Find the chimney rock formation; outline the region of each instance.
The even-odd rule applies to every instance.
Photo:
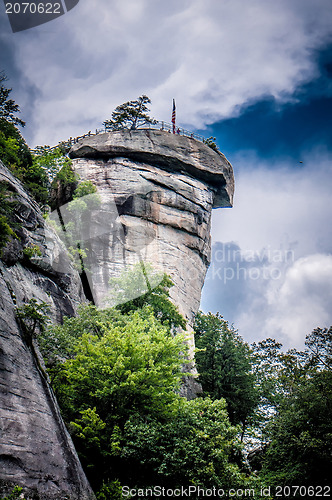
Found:
[[[186,319],[190,328],[200,303],[201,291],[210,261],[211,248],[210,239],[211,208],[231,207],[234,187],[233,169],[224,155],[215,151],[205,144],[192,138],[175,135],[162,131],[145,129],[116,131],[85,138],[73,146],[69,154],[73,161],[73,168],[81,180],[89,180],[96,185],[101,198],[101,207],[91,218],[89,234],[85,236],[89,250],[89,266],[91,273],[91,290],[97,305],[102,306],[109,291],[109,278],[118,275],[125,267],[141,260],[170,275],[175,285],[170,290],[171,298]],[[187,387],[184,395],[191,397],[195,392],[195,387]],[[194,344],[191,337],[191,349]]]

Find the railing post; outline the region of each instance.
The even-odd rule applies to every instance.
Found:
[[[95,134],[91,132],[91,130],[87,133],[81,136],[75,138],[71,137],[65,142],[63,143],[69,145],[78,143],[80,139],[93,135],[97,135],[101,133],[108,132],[108,130],[105,125],[104,127],[99,129],[95,128]],[[153,124],[149,124],[148,129],[159,129],[161,123],[161,130],[167,132],[172,132],[172,125],[164,121],[157,121]],[[177,132],[180,135],[187,137],[193,138],[204,143],[205,138],[197,134],[184,129],[178,127]],[[33,154],[37,154],[37,150],[31,150]],[[58,146],[51,147],[52,150],[58,147]]]

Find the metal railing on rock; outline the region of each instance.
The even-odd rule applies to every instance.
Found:
[[[75,137],[70,137],[68,140],[59,142],[56,146],[48,147],[49,150],[54,150],[61,147],[70,148],[74,144],[87,137],[98,135],[102,133],[112,132],[113,130],[109,128],[103,127],[95,130],[95,132],[90,131],[84,135]],[[167,133],[173,133],[173,124],[168,123],[164,121],[155,121],[157,122],[148,124],[133,130],[149,130],[151,129],[163,131]],[[197,140],[205,143],[205,138],[200,135],[180,127],[175,127],[175,134],[178,135],[183,136]],[[40,148],[36,148],[30,149],[31,153],[36,155],[41,154],[42,147]],[[122,129],[115,129],[118,130],[122,130],[127,128],[125,127]]]

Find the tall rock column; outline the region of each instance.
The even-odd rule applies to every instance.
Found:
[[[89,251],[90,286],[96,304],[102,307],[110,291],[109,280],[131,265],[141,261],[151,263],[153,267],[170,275],[175,285],[170,290],[171,299],[186,319],[190,328],[200,303],[201,291],[210,261],[210,224],[212,208],[231,207],[234,185],[233,170],[226,158],[201,142],[191,138],[170,134],[164,131],[146,130],[124,130],[106,133],[86,138],[71,148],[70,156],[73,160],[73,167],[81,180],[89,180],[96,185],[101,199],[101,206],[91,213],[90,221],[84,229],[84,239]],[[185,394],[190,397],[196,390],[188,384]],[[193,333],[191,334],[190,347],[194,347]]]

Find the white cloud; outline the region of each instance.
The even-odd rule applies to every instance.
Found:
[[[279,290],[270,296],[268,305],[272,316],[266,320],[266,331],[280,331],[281,336],[285,338],[289,345],[296,347],[302,347],[305,336],[318,326],[324,327],[332,325],[332,255],[315,254],[299,259],[288,270],[283,283]]]
[[[235,190],[234,205],[232,209],[214,210],[212,221],[212,236],[214,241],[236,241],[243,250],[258,251],[267,246],[277,250],[282,244],[295,246],[296,258],[312,253],[329,251],[332,238],[332,228],[330,222],[332,214],[331,200],[332,178],[331,171],[332,155],[318,148],[316,150],[303,153],[303,164],[292,161],[279,162],[274,164],[273,160],[263,161],[256,156],[243,154],[235,155],[232,161],[235,173]]]
[[[330,326],[332,322],[332,230],[330,221],[332,217],[331,195],[332,183],[331,168],[332,158],[318,150],[306,154],[304,166],[294,169],[294,165],[286,162],[279,167],[264,163],[257,158],[239,155],[236,162],[238,173],[236,181],[236,196],[233,209],[215,210],[213,214],[212,242],[232,242],[226,247],[238,249],[235,258],[231,257],[226,260],[215,262],[211,267],[203,290],[202,305],[203,310],[219,311],[228,320],[233,323],[247,341],[255,341],[268,337],[276,338],[287,347],[301,347],[307,334],[316,326]],[[254,260],[249,256],[257,256]]]
[[[332,5],[330,0],[281,0],[270,2],[263,0],[222,0],[185,0],[181,2],[156,0],[112,0],[99,0],[96,6],[89,2],[82,1],[66,15],[43,26],[17,34],[12,40],[16,46],[17,62],[28,82],[34,85],[41,95],[35,104],[32,136],[35,143],[53,142],[82,132],[95,126],[108,116],[117,104],[145,92],[153,99],[153,115],[160,119],[169,119],[172,98],[176,97],[178,105],[178,119],[184,124],[197,127],[224,117],[236,116],[244,106],[268,95],[282,101],[292,99],[297,87],[315,76],[317,70],[313,52],[331,40],[332,26]]]

